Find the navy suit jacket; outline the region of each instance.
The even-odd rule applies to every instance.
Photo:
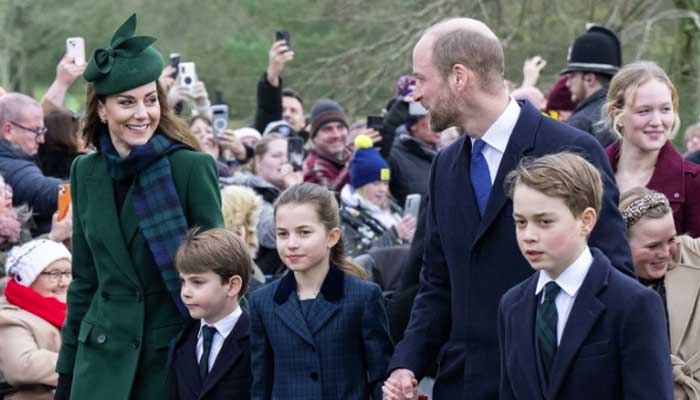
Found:
[[[490,399],[498,397],[499,361],[496,314],[500,298],[507,290],[526,279],[533,271],[519,250],[515,234],[512,203],[504,193],[504,177],[525,157],[535,157],[567,150],[583,155],[600,170],[604,185],[603,203],[599,221],[591,236],[590,245],[602,250],[618,268],[633,276],[630,251],[626,236],[626,227],[617,207],[619,194],[607,157],[597,140],[589,134],[544,116],[529,103],[520,101],[521,111],[500,164],[484,215],[480,216],[470,181],[471,142],[466,134],[436,156],[431,171],[424,258],[420,285],[408,327],[392,358],[389,369],[408,368],[420,379],[437,356],[439,369],[434,389],[435,399]]]
[[[555,399],[578,400],[616,400],[625,399],[673,400],[673,383],[664,306],[656,293],[611,267],[609,260],[598,249],[591,249],[594,261],[577,294],[565,326],[553,364],[549,384],[544,383],[541,365],[535,349],[535,317],[538,298],[535,294],[539,273],[535,273],[529,279],[509,290],[503,297],[498,312],[499,340],[501,355],[500,400],[551,400]]]
[[[199,321],[195,321],[188,326],[176,341],[172,361],[177,381],[177,398],[181,400],[250,399],[250,389],[252,382],[249,333],[250,325],[249,318],[246,312],[243,312],[233,329],[226,338],[210,372],[203,383],[200,378],[196,353],[197,336],[200,325]]]
[[[351,400],[382,399],[381,387],[386,376],[386,368],[393,349],[384,308],[381,290],[378,285],[348,275],[332,266],[305,320],[301,310],[296,291],[296,281],[291,271],[279,280],[253,292],[250,299],[253,383],[252,398],[258,400],[282,399],[287,400]]]

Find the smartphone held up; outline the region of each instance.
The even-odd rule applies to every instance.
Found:
[[[66,39],[66,54],[74,59],[74,65],[83,65],[86,63],[85,50],[85,40],[81,37],[70,37]]]

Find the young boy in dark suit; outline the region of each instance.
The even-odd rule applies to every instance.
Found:
[[[580,156],[570,153],[558,153],[523,163],[506,178],[506,190],[512,199],[517,241],[521,251],[536,272],[529,278],[511,289],[502,297],[498,313],[501,366],[500,399],[597,399],[650,399],[659,400],[672,399],[672,372],[669,355],[665,312],[659,296],[613,268],[606,256],[596,249],[587,247],[587,238],[595,225],[601,205],[602,184],[599,172]]]
[[[187,326],[176,341],[171,360],[177,382],[177,398],[182,400],[197,399],[249,399],[252,380],[250,361],[249,322],[247,313],[243,312],[239,304],[239,299],[246,291],[252,270],[251,259],[244,244],[231,232],[224,229],[214,229],[203,232],[193,229],[183,241],[176,254],[175,265],[180,275],[182,284],[181,297],[195,322]]]

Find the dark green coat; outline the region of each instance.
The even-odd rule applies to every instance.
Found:
[[[164,399],[170,390],[166,385],[166,360],[169,341],[178,334],[184,323],[168,293],[139,226],[139,221],[133,209],[131,191],[127,194],[120,214],[117,213],[112,179],[107,173],[105,159],[98,153],[77,158],[71,173],[71,188],[73,203],[73,279],[68,292],[68,314],[62,333],[63,342],[57,365],[57,372],[73,376],[71,399]],[[220,195],[214,159],[210,155],[186,150],[180,150],[169,155],[174,182],[188,225],[209,228],[223,226]]]

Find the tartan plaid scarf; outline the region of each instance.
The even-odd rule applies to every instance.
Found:
[[[180,313],[184,318],[189,318],[189,314],[180,297],[180,282],[179,275],[174,267],[175,252],[186,234],[188,227],[175,187],[167,154],[185,146],[170,139],[157,130],[146,144],[133,147],[128,157],[120,157],[113,145],[109,135],[106,131],[101,135],[100,150],[107,162],[107,169],[111,177],[116,180],[121,180],[135,176],[132,191],[134,210],[139,219],[139,224],[165,285]]]

